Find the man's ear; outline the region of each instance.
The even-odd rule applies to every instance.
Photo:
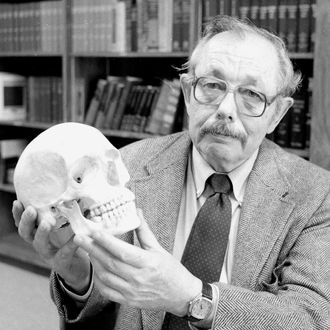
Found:
[[[294,102],[293,98],[289,97],[285,97],[280,101],[281,103],[277,106],[281,107],[274,113],[273,119],[268,128],[267,133],[268,134],[272,133],[276,127],[285,115],[289,109],[290,109]]]
[[[191,77],[187,74],[181,74],[180,77],[181,88],[183,93],[185,103],[187,110],[190,103],[191,87]]]

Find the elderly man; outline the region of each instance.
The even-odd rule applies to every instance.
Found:
[[[58,250],[50,245],[48,239],[51,226],[42,224],[35,231],[36,211],[28,207],[24,212],[19,202],[15,202],[13,212],[21,236],[34,244],[35,248],[53,267],[52,282],[52,294],[67,329],[191,329],[330,329],[330,177],[329,173],[283,150],[265,138],[267,133],[271,133],[293,103],[291,96],[300,81],[300,76],[295,74],[282,41],[268,32],[229,17],[216,17],[206,28],[205,33],[193,52],[187,66],[188,72],[180,77],[189,119],[189,131],[164,137],[140,141],[121,150],[124,161],[131,175],[130,188],[136,195],[137,206],[143,211],[141,227],[121,239],[97,231],[90,237],[77,236]]]

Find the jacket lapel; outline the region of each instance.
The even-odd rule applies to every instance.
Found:
[[[186,170],[188,157],[190,150],[191,143],[187,134],[182,134],[176,142],[170,144],[158,152],[154,158],[150,160],[146,166],[147,176],[136,179],[130,183],[131,188],[136,194],[136,201],[137,207],[141,208],[146,219],[151,229],[155,234],[158,241],[168,252],[172,252],[174,243],[177,221],[180,205]],[[141,310],[142,315],[143,329],[147,330],[152,330],[161,329],[164,313],[147,310]]]
[[[232,284],[248,288],[254,288],[259,274],[263,266],[267,260],[276,241],[283,229],[294,207],[293,197],[290,194],[290,186],[285,176],[280,170],[280,165],[276,163],[278,162],[273,150],[267,147],[267,142],[261,145],[258,157],[251,173],[249,177],[242,207],[238,230],[235,251],[235,259],[232,274]]]

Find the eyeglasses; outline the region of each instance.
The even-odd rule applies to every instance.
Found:
[[[271,105],[274,102],[278,95],[274,96],[269,102],[264,94],[243,86],[238,86],[234,88],[230,88],[227,82],[223,80],[212,77],[195,77],[192,83],[193,89],[193,94],[196,101],[201,104],[210,105],[220,105],[220,104],[229,92],[233,92],[235,101],[239,111],[248,116],[255,117],[259,117],[263,115],[267,106]]]

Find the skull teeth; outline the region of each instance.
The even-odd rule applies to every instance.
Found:
[[[104,204],[97,206],[90,210],[90,217],[93,221],[98,222],[103,221],[107,222],[118,219],[124,217],[127,213],[131,212],[133,206],[135,210],[134,198],[127,199],[127,196],[121,195],[110,201]]]

